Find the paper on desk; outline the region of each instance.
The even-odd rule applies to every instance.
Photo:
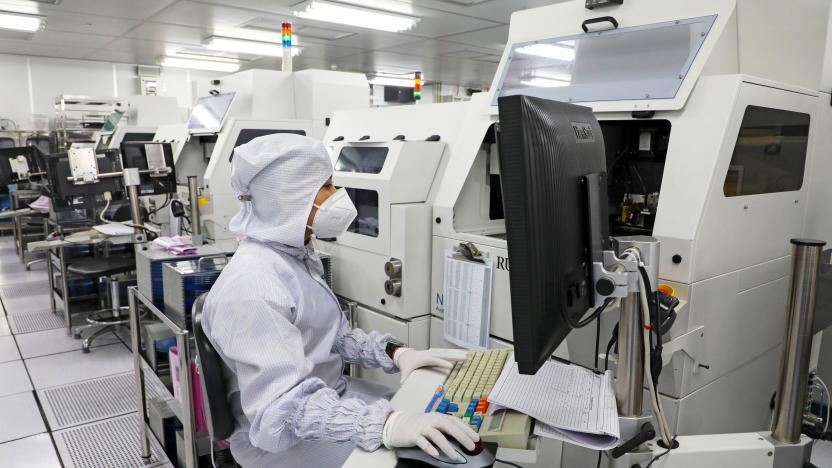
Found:
[[[458,346],[470,349],[488,349],[490,319],[493,261],[489,258],[484,258],[484,263],[459,258],[452,248],[445,251],[443,304],[444,308],[444,331],[445,339]]]
[[[535,375],[520,375],[516,363],[512,359],[506,365],[488,398],[489,402],[527,414],[537,420],[535,434],[564,441],[596,450],[606,450],[617,446],[621,440],[611,371],[600,375],[582,367],[547,361]]]

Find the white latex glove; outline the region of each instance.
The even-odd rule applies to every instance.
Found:
[[[476,442],[480,439],[479,435],[459,418],[445,414],[438,413],[392,412],[384,425],[382,441],[388,449],[399,447],[408,447],[417,446],[432,457],[439,457],[438,448],[451,459],[462,461],[461,457],[453,445],[449,441],[446,435],[450,436],[468,450],[474,450]]]
[[[401,380],[402,384],[414,370],[423,367],[431,367],[452,368],[455,361],[464,361],[468,355],[468,351],[460,349],[450,349],[434,348],[427,350],[415,350],[411,348],[399,348],[394,352],[393,361],[400,370],[401,374]]]

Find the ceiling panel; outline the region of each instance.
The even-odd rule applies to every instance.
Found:
[[[404,45],[400,45],[384,48],[380,50],[431,58],[433,57],[451,59],[475,59],[485,56],[494,54],[493,50],[472,45],[436,40],[424,40]]]
[[[68,47],[59,45],[41,44],[32,43],[27,41],[2,40],[0,43],[0,53],[5,53],[45,57],[64,58],[81,59],[94,52],[95,49],[75,47]],[[26,77],[18,77],[22,80]]]
[[[62,0],[58,5],[40,7],[48,19],[46,29],[30,38],[0,36],[0,52],[34,56],[77,58],[111,62],[153,64],[158,56],[189,48],[198,52],[217,54],[204,49],[201,44],[206,37],[213,35],[272,41],[279,41],[279,24],[284,18],[292,20],[302,53],[294,59],[295,69],[318,68],[365,72],[386,71],[409,73],[419,70],[424,71],[428,80],[477,87],[489,85],[508,36],[508,23],[512,11],[556,2],[553,0],[487,0],[471,6],[459,5],[447,0],[337,0],[341,2],[392,10],[419,17],[419,21],[414,29],[400,34],[290,17],[293,6],[301,0]],[[230,53],[244,60],[244,67],[281,68],[280,59]],[[1,4],[14,0],[0,0]]]
[[[119,36],[140,24],[140,20],[131,20],[127,19],[62,12],[50,12],[47,19],[46,30],[78,33],[85,34],[93,34],[111,36]]]
[[[175,3],[178,0],[62,0],[59,4],[54,6],[46,5],[41,6],[41,10],[47,14],[52,11],[80,13],[90,15],[142,20],[151,16],[166,7]]]
[[[340,46],[370,50],[397,45],[415,42],[423,39],[418,37],[381,31],[337,25],[333,25],[329,23],[300,21],[293,20],[293,28],[296,32],[301,45],[306,42],[331,43]],[[280,34],[280,24],[270,19],[272,17],[260,15],[248,23],[242,24],[233,31],[240,37],[246,37],[246,30],[261,34],[264,32]],[[332,41],[317,37],[315,31],[335,31],[338,35],[349,34],[348,36]],[[306,30],[312,30],[311,36],[306,34]]]
[[[388,0],[400,3],[415,5],[416,4],[423,8],[433,9],[453,13],[485,19],[508,24],[510,20],[510,16],[512,12],[536,7],[558,3],[558,0],[488,0],[474,4],[470,6],[464,6],[449,0]]]
[[[143,54],[139,54],[133,51],[125,50],[102,49],[90,53],[84,58],[90,60],[122,63],[151,65],[156,64],[155,55],[151,53]]]
[[[210,28],[217,27],[235,27],[263,15],[262,12],[232,8],[226,6],[200,3],[183,0],[151,18],[154,22]],[[278,27],[281,19],[276,19]]]
[[[383,72],[404,73],[420,70],[424,72],[427,81],[440,81],[451,84],[459,84],[466,86],[480,87],[489,85],[496,70],[496,64],[484,61],[414,57],[410,55],[381,51],[375,51],[336,60],[335,64],[342,70],[357,70],[368,72],[379,71]]]
[[[77,47],[95,49],[104,47],[116,38],[115,37],[86,34],[80,34],[55,31],[51,31],[47,29],[35,35],[29,42],[37,44],[43,44],[58,45],[68,47]]]
[[[442,41],[453,42],[476,46],[494,50],[502,52],[506,45],[509,29],[507,25],[487,29],[442,37]]]
[[[124,36],[125,38],[150,40],[160,42],[170,42],[180,44],[197,45],[201,45],[202,39],[210,35],[210,30],[196,27],[170,25],[151,22],[146,22]]]
[[[150,57],[152,63],[155,63],[155,57],[174,51],[187,46],[182,44],[175,44],[168,42],[161,42],[127,38],[122,38],[116,40],[106,48],[106,50],[118,52],[129,52],[135,54],[140,57]]]
[[[493,21],[421,7],[421,3],[405,3],[392,0],[341,0],[341,2],[350,3],[367,6],[373,6],[420,18],[420,20],[413,29],[406,31],[400,34],[428,37],[433,37],[470,31],[491,27],[498,24]],[[279,16],[295,21],[295,17],[285,16],[291,14],[292,10],[291,6],[301,2],[298,0],[274,0],[270,1],[254,0],[234,0],[221,2],[213,0],[201,0],[197,2],[206,5],[232,5]],[[331,26],[331,23],[311,22],[323,27]],[[340,30],[345,26],[337,25]]]

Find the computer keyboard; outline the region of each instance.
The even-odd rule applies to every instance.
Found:
[[[488,397],[505,365],[512,355],[512,349],[493,349],[495,350],[472,351],[466,360],[456,363],[443,384],[437,387],[424,412],[441,412],[459,417],[477,431],[484,442],[497,442],[500,447],[526,449],[531,426],[531,417],[511,410],[501,411],[493,415],[488,415]]]

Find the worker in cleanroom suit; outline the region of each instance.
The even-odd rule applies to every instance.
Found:
[[[307,137],[290,134],[277,134],[257,138],[233,151],[231,184],[242,206],[229,227],[241,239],[238,249],[207,296],[203,314],[203,328],[226,366],[230,404],[236,420],[235,432],[229,439],[233,456],[244,468],[305,467],[320,468],[341,466],[355,446],[365,449],[417,446],[437,457],[441,451],[454,458],[458,456],[448,439],[453,438],[470,450],[480,437],[458,418],[436,413],[393,412],[387,398],[391,392],[386,387],[344,376],[344,362],[401,373],[403,381],[415,368],[430,366],[448,367],[467,356],[462,350],[436,350],[421,351],[394,346],[390,335],[350,328],[336,298],[322,278],[322,263],[308,244],[313,234],[322,239],[342,235],[356,216],[356,210],[344,189],[334,189],[331,179],[333,168],[327,152],[320,142]]]

